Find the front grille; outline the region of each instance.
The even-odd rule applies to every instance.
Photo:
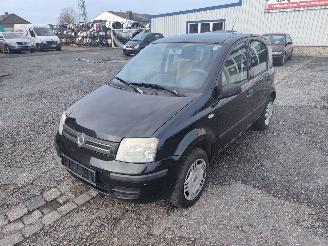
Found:
[[[117,151],[118,145],[118,143],[116,143],[99,139],[88,136],[84,134],[83,133],[84,139],[84,143],[80,146],[79,146],[82,150],[83,148],[102,155],[110,156],[115,157]],[[77,145],[78,145],[78,138],[82,133],[79,132],[74,130],[66,125],[64,125],[63,134],[64,137],[72,142]]]
[[[47,42],[48,45],[52,45],[57,44],[57,41],[47,41]]]

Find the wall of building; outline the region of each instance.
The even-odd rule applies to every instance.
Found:
[[[230,31],[233,27],[235,31],[261,34],[271,32],[285,32],[291,34],[296,46],[328,46],[328,9],[323,9],[296,11],[269,13],[265,12],[266,0],[241,0],[239,6],[229,7],[214,9],[208,8],[202,11],[193,11],[182,13],[153,16],[151,20],[151,31],[163,33],[166,36],[185,34],[188,21],[212,20],[225,19],[225,29]]]

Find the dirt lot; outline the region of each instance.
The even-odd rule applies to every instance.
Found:
[[[327,125],[328,101],[328,58],[295,57],[284,66],[276,68],[277,97],[273,124],[270,129],[264,132],[249,131],[223,153],[216,157],[216,164],[211,171],[209,185],[201,200],[194,207],[187,209],[174,209],[164,200],[146,204],[131,203],[90,192],[88,187],[73,180],[62,167],[54,149],[53,140],[61,113],[72,103],[109,80],[127,61],[119,50],[105,49],[96,49],[87,51],[70,51],[15,55],[0,55],[0,74],[10,74],[0,80],[0,245],[19,243],[23,245],[62,245],[66,244],[117,245],[303,245],[328,245],[328,129]]]

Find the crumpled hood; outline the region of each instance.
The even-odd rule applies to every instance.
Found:
[[[283,51],[285,46],[283,45],[276,44],[272,44],[272,51],[276,52]]]
[[[113,141],[119,141],[125,137],[151,137],[161,126],[193,100],[193,97],[182,97],[160,96],[141,94],[114,88],[108,85],[104,85],[95,91],[86,96],[74,104],[66,111],[69,116],[66,121],[68,125],[72,124],[76,124],[79,129],[86,129],[94,132],[96,136],[101,136],[101,138]]]

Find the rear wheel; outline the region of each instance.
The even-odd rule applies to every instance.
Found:
[[[32,49],[31,48],[30,53],[34,53],[35,51],[36,50]]]
[[[55,50],[60,51],[63,49],[61,47],[56,47],[58,48]]]
[[[179,171],[175,186],[170,198],[170,202],[177,207],[188,207],[193,205],[199,199],[203,192],[206,184],[207,178],[207,172],[209,164],[207,155],[205,151],[199,148],[194,148],[196,149],[191,150],[187,155],[182,158],[181,167]]]
[[[260,130],[264,130],[268,129],[269,126],[271,122],[274,110],[273,100],[271,97],[264,111],[260,117],[254,124],[255,129]]]
[[[291,60],[292,58],[293,52],[293,50],[288,58],[288,60]]]

